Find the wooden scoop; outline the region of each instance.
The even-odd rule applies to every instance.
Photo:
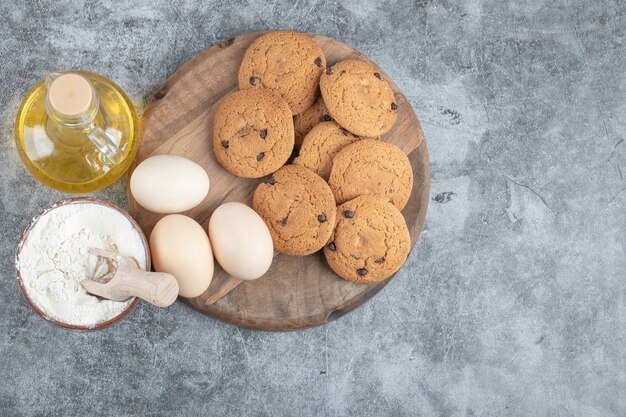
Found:
[[[81,284],[87,292],[98,296],[116,301],[124,301],[131,297],[136,296],[154,305],[161,307],[166,307],[172,304],[178,296],[179,288],[177,281],[173,275],[165,273],[142,271],[132,258],[94,248],[90,248],[88,252],[99,257],[98,262],[106,261],[108,265],[108,272],[100,278],[103,282],[90,279],[82,280]]]

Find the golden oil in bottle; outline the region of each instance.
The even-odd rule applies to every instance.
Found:
[[[137,131],[137,114],[131,101],[121,88],[103,76],[88,72],[77,71],[50,74],[30,91],[20,108],[16,119],[15,136],[18,152],[27,169],[43,184],[64,192],[73,193],[88,193],[104,188],[119,179],[131,165],[139,145]]]

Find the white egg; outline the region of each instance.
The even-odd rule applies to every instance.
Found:
[[[150,236],[150,248],[153,266],[156,271],[170,273],[178,280],[180,296],[189,298],[199,296],[209,287],[213,276],[214,264],[212,249],[207,234],[202,226],[190,217],[178,214],[164,216],[155,226]]]
[[[158,155],[149,158],[140,163],[133,172],[130,181],[130,190],[135,200],[143,207],[155,213],[177,213],[191,209],[203,201],[209,190],[209,178],[205,170],[199,165],[184,157],[172,155]]]
[[[270,233],[262,218],[252,209],[245,204],[234,202],[229,202],[218,207],[211,216],[208,229],[215,257],[220,266],[231,275],[242,280],[252,280],[260,277],[267,272],[272,262],[273,256],[273,245]]]

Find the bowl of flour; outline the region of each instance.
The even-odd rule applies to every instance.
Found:
[[[87,293],[79,282],[85,279],[95,279],[104,275],[106,267],[96,256],[89,253],[88,248],[96,248],[132,257],[142,269],[150,270],[150,255],[147,241],[139,226],[124,210],[106,201],[87,197],[79,197],[59,201],[48,207],[35,217],[23,233],[17,248],[15,260],[18,283],[27,303],[45,319],[61,327],[78,330],[91,330],[100,329],[119,321],[134,308],[139,299],[134,298],[121,302],[104,299]]]

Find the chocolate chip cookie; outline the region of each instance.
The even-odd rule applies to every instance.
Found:
[[[384,198],[373,196],[360,196],[341,205],[337,208],[337,220],[335,229],[328,244],[324,248],[324,253],[328,263],[333,271],[346,280],[361,283],[374,283],[384,280],[397,272],[407,259],[411,248],[411,240],[408,228],[402,215],[399,210]]]
[[[323,99],[333,119],[346,129],[359,136],[378,136],[390,130],[396,121],[398,106],[391,88],[378,69],[362,61],[353,59],[342,61],[327,69],[320,79],[320,88]]]
[[[277,171],[266,182],[259,185],[254,194],[252,207],[264,220],[270,230],[275,250],[290,255],[308,255],[321,249],[328,240],[335,224],[336,214],[336,206],[331,190],[323,179],[305,167],[294,165],[287,165]]]
[[[282,96],[288,104],[293,115],[300,114],[314,103],[318,95],[319,79],[326,67],[326,59],[321,49],[311,37],[304,33],[288,31],[275,31],[261,36],[251,44],[245,54],[239,70],[238,81],[240,89],[261,88],[273,90]]]
[[[332,119],[324,102],[321,96],[319,96],[316,102],[302,113],[294,116],[295,144],[295,148],[299,148],[304,138],[314,126],[322,122],[332,121]]]
[[[213,145],[215,156],[222,166],[234,175],[249,178],[258,178],[269,174],[280,168],[290,156],[293,149],[294,139],[293,119],[288,105],[279,95],[269,90],[261,89],[253,89],[234,92],[223,99],[215,114],[213,130]]]
[[[394,145],[378,140],[367,139],[358,141],[342,149],[334,158],[330,176],[328,182],[338,203],[340,204],[361,195],[375,195],[388,198],[400,211],[406,204],[411,194],[413,183],[413,171],[409,160],[404,152]]]
[[[307,167],[326,180],[329,178],[334,157],[343,148],[363,138],[354,135],[347,130],[336,123],[331,121],[319,123],[308,133],[303,142],[300,149],[299,155],[292,163]]]

